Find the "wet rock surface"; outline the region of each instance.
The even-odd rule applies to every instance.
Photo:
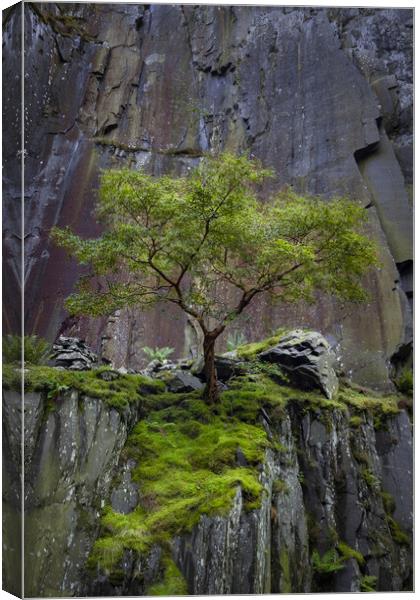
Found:
[[[410,281],[412,253],[410,191],[412,183],[412,10],[269,7],[207,7],[156,5],[66,4],[64,16],[56,4],[25,4],[26,91],[28,154],[25,164],[28,232],[26,238],[27,332],[36,324],[37,333],[52,341],[58,334],[83,338],[117,367],[145,368],[138,358],[140,346],[172,346],[178,357],[197,347],[199,336],[183,315],[166,306],[146,313],[133,310],[122,311],[109,320],[67,318],[62,301],[71,292],[79,272],[74,262],[62,267],[67,256],[48,239],[51,226],[71,224],[81,236],[96,236],[100,231],[92,212],[100,168],[118,166],[142,168],[153,174],[186,174],[203,153],[223,149],[251,153],[276,172],[272,187],[292,184],[295,190],[329,196],[346,193],[368,208],[369,234],[380,242],[382,267],[368,279],[373,298],[363,311],[321,297],[318,306],[271,306],[267,298],[254,303],[249,310],[250,318],[242,327],[248,340],[261,339],[279,326],[319,328],[338,346],[344,368],[358,383],[387,388],[389,361],[411,327],[406,302],[413,290]],[[20,263],[18,238],[21,219],[14,210],[20,179],[16,167],[16,149],[6,148],[5,167],[11,174],[5,185],[7,266],[12,291]],[[5,79],[13,82],[19,48],[18,7],[5,21]],[[5,135],[15,139],[16,108],[12,95],[6,95]],[[7,324],[16,321],[14,302],[9,303]],[[218,352],[226,348],[228,332],[220,338]]]
[[[280,339],[277,345],[259,354],[261,360],[279,365],[289,378],[293,385],[305,389],[319,388],[328,399],[332,399],[338,389],[338,379],[334,369],[336,358],[328,342],[320,333],[312,331],[295,330]]]

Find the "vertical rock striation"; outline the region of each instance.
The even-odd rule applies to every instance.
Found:
[[[304,409],[305,405],[297,401],[289,404],[281,420],[274,422],[262,417],[261,424],[279,449],[267,451],[259,474],[263,489],[260,508],[246,510],[242,489],[238,488],[228,516],[203,516],[191,532],[174,538],[169,545],[172,559],[185,579],[189,594],[207,594],[330,591],[360,591],[364,576],[374,577],[378,591],[411,590],[412,472],[411,425],[404,411],[377,424],[367,412],[362,413],[356,428],[347,414],[337,409]],[[89,399],[75,391],[69,390],[57,398],[55,409],[43,394],[28,393],[25,404],[26,418],[25,456],[26,472],[26,561],[32,565],[26,572],[25,588],[27,596],[143,595],[162,578],[162,548],[155,545],[147,556],[128,549],[114,573],[87,569],[87,559],[99,534],[101,507],[111,503],[116,511],[126,514],[133,510],[138,500],[138,484],[131,481],[132,462],[123,451],[129,429],[139,417],[136,407],[122,414],[95,399]],[[336,547],[344,547],[341,568],[326,575],[314,563],[314,551],[322,557]],[[18,441],[13,438],[14,418],[12,410],[5,413],[6,451],[12,455],[18,451]],[[7,407],[13,407],[13,392],[6,392]],[[7,487],[5,494],[8,499],[11,492]]]
[[[79,271],[74,262],[68,262],[63,251],[54,247],[48,238],[51,225],[71,225],[81,235],[95,235],[100,231],[92,213],[100,168],[127,165],[154,173],[185,174],[205,152],[226,149],[236,152],[250,152],[276,171],[277,179],[261,191],[264,198],[272,189],[289,182],[298,191],[325,195],[348,194],[368,208],[371,234],[380,241],[383,267],[366,282],[372,293],[372,300],[364,311],[322,297],[316,308],[303,305],[274,307],[266,299],[254,304],[240,325],[250,340],[260,338],[281,324],[319,328],[338,347],[345,368],[360,383],[386,388],[389,374],[389,361],[401,345],[410,343],[411,247],[411,210],[408,198],[411,182],[412,14],[410,10],[189,6],[33,3],[25,5],[27,145],[26,178],[27,225],[26,246],[27,295],[26,328],[54,340],[58,333],[83,337],[98,350],[101,336],[103,354],[119,365],[139,366],[139,349],[145,345],[172,345],[180,355],[196,344],[183,315],[163,307],[146,314],[133,310],[120,312],[109,322],[66,318],[62,301],[71,291]],[[11,14],[5,29],[6,52],[11,53],[16,42],[16,12]],[[10,61],[5,77],[12,77],[14,66]],[[10,231],[17,227],[11,215]],[[5,194],[13,194],[11,184]]]

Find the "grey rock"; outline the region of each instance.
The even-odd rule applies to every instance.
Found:
[[[273,188],[289,182],[297,190],[327,197],[344,194],[368,207],[369,235],[380,243],[382,266],[367,281],[373,299],[362,311],[355,307],[344,314],[341,305],[322,295],[316,310],[309,306],[299,308],[301,321],[341,340],[341,353],[345,371],[352,370],[355,382],[387,387],[389,359],[400,342],[407,322],[400,295],[392,292],[403,260],[410,256],[410,212],[402,182],[412,186],[412,161],[413,31],[411,10],[274,7],[260,5],[229,7],[151,5],[145,9],[140,26],[138,4],[100,4],[93,20],[89,3],[68,6],[66,14],[79,20],[96,41],[60,37],[29,3],[25,5],[27,60],[27,134],[32,150],[26,164],[26,191],[29,209],[26,261],[28,321],[37,324],[37,332],[47,338],[60,330],[107,338],[103,354],[119,367],[130,357],[134,367],[143,368],[142,357],[135,351],[142,340],[153,346],[170,345],[179,355],[200,344],[188,336],[186,320],[169,307],[163,312],[160,306],[149,311],[125,310],[107,323],[87,318],[66,321],[61,299],[70,293],[81,270],[74,261],[63,264],[61,250],[50,243],[48,232],[53,224],[70,225],[95,237],[94,196],[85,190],[96,188],[100,168],[134,165],[154,174],[186,174],[202,154],[227,148],[235,152],[249,152],[276,171],[276,179],[262,187],[261,196],[268,197]],[[21,221],[14,205],[21,178],[15,157],[20,148],[15,99],[19,94],[20,13],[15,9],[7,20],[4,35],[5,75],[10,93],[5,98],[5,135],[11,140],[5,158],[5,238],[8,285],[7,322],[16,330],[20,319],[15,300],[19,286],[20,250],[18,242]],[[296,323],[296,313],[288,305],[267,308],[264,297],[249,306],[247,333],[253,340],[263,337],[261,314],[268,329]],[[161,81],[174,104],[172,111],[155,111],[161,99]],[[176,76],[180,60],[183,66],[182,80]],[[110,144],[97,144],[97,137],[105,137]],[[58,14],[53,6],[40,9]],[[57,298],[57,280],[62,294]],[[393,186],[387,186],[393,172]]]
[[[54,366],[66,368],[72,370],[90,370],[97,361],[97,357],[95,353],[90,350],[84,341],[77,338],[60,336],[55,344],[53,345],[51,358],[54,362]]]
[[[261,360],[279,365],[289,377],[294,385],[303,389],[320,389],[328,399],[332,398],[338,389],[338,379],[334,369],[335,357],[328,342],[320,333],[313,331],[294,330],[281,338],[276,346],[258,354]]]
[[[111,497],[111,504],[113,509],[118,512],[124,514],[132,512],[138,503],[138,486],[131,480],[131,471],[135,465],[135,461],[129,460],[123,467],[120,484],[112,490]]]
[[[121,374],[120,371],[107,369],[107,370],[101,372],[97,374],[97,377],[105,381],[113,381],[120,378]]]
[[[164,379],[167,387],[170,392],[177,393],[185,392],[186,393],[194,391],[203,389],[204,385],[202,381],[190,373],[182,370],[172,371]]]
[[[192,532],[173,538],[172,557],[186,580],[189,594],[288,593],[359,591],[362,573],[356,560],[346,561],[345,568],[324,580],[312,571],[309,548],[316,548],[321,555],[332,548],[336,537],[364,555],[366,562],[362,572],[378,576],[378,591],[411,589],[412,548],[395,542],[389,529],[381,489],[392,495],[396,506],[392,516],[409,536],[412,528],[411,468],[412,428],[405,411],[389,417],[383,427],[375,429],[372,417],[366,414],[358,430],[349,426],[349,415],[339,410],[309,412],[296,400],[289,405],[281,421],[264,422],[267,434],[280,448],[267,450],[259,475],[263,491],[260,508],[246,510],[243,491],[238,485],[229,514],[224,516],[203,516]],[[140,555],[131,550],[125,552],[117,571],[121,575],[113,578],[100,570],[94,575],[86,573],[84,564],[100,531],[101,508],[108,503],[125,515],[137,507],[140,491],[130,475],[135,464],[123,452],[128,433],[138,418],[137,411],[121,415],[98,400],[90,399],[70,390],[62,396],[54,411],[48,411],[46,395],[32,393],[25,398],[25,447],[27,560],[32,560],[26,583],[31,595],[113,596],[146,594],[148,587],[162,579],[161,548],[154,546],[149,554]],[[9,547],[14,537],[13,503],[18,500],[20,457],[19,414],[19,395],[7,392],[4,398],[4,452],[6,457],[3,489],[7,522],[4,536]],[[367,464],[376,485],[368,484],[364,474]],[[238,465],[246,468],[244,457],[238,447]]]
[[[238,358],[225,355],[222,356],[218,355],[215,356],[215,366],[218,380],[222,382],[226,382],[234,376],[240,375],[245,372],[245,367]],[[204,361],[203,357],[199,357],[195,362],[190,371],[198,377],[204,379]]]

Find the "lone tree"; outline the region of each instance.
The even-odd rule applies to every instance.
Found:
[[[67,299],[66,306],[70,313],[100,316],[133,305],[144,307],[163,301],[173,303],[197,321],[204,335],[203,347],[206,383],[204,397],[210,404],[217,400],[217,377],[214,360],[216,339],[235,318],[243,312],[256,296],[269,293],[281,301],[314,300],[316,291],[320,290],[350,301],[363,301],[366,295],[361,285],[361,276],[378,261],[375,244],[359,232],[367,211],[353,202],[340,198],[327,201],[317,198],[297,196],[291,189],[283,190],[263,204],[256,197],[256,185],[272,174],[256,161],[226,153],[216,157],[208,157],[186,177],[156,177],[128,169],[106,171],[102,174],[97,214],[106,226],[106,232],[97,239],[82,239],[70,230],[54,228],[53,238],[81,263],[90,267],[89,274],[80,278],[76,292]]]

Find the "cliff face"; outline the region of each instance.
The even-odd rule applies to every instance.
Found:
[[[178,356],[192,352],[197,343],[194,327],[181,315],[164,307],[145,314],[130,310],[101,321],[66,318],[62,300],[69,294],[80,271],[48,238],[51,225],[71,225],[79,234],[92,236],[100,231],[92,213],[100,168],[127,165],[154,173],[186,173],[204,152],[228,149],[237,152],[250,151],[278,174],[271,189],[289,183],[297,190],[323,195],[348,194],[368,209],[370,234],[380,241],[383,266],[365,282],[373,294],[368,307],[345,306],[323,297],[317,306],[272,307],[266,300],[254,304],[237,326],[250,340],[260,338],[280,325],[317,327],[335,344],[346,371],[358,382],[387,387],[390,360],[400,347],[410,343],[411,325],[409,301],[411,296],[412,218],[408,194],[412,180],[412,12],[408,10],[241,7],[33,3],[25,5],[25,68],[26,142],[25,189],[26,211],[26,330],[54,339],[58,332],[82,336],[116,364],[137,367],[142,345],[174,346]],[[7,219],[10,278],[16,278],[19,262],[13,234],[19,234],[19,220],[10,209]],[[5,56],[13,56],[19,46],[18,11],[8,14],[4,32]],[[15,202],[18,173],[4,189],[9,207]],[[5,134],[14,133],[13,100],[9,100]],[[13,81],[17,68],[12,60],[6,61],[5,80]],[[17,326],[11,303],[6,321],[11,331]],[[12,145],[5,158],[7,167],[16,159]]]
[[[150,407],[160,406],[161,413],[142,410],[142,405],[135,402],[122,411],[72,389],[54,395],[38,392],[28,393],[25,400],[26,427],[25,436],[25,564],[25,595],[30,596],[138,595],[160,593],[210,594],[325,591],[396,590],[411,589],[412,471],[411,425],[405,411],[371,412],[376,402],[356,395],[354,402],[363,402],[365,406],[333,404],[295,391],[282,411],[273,404],[263,410],[254,399],[249,406],[229,399],[232,415],[226,422],[213,459],[226,461],[222,470],[212,462],[213,475],[221,480],[226,476],[229,428],[234,428],[241,413],[241,424],[258,434],[266,447],[263,460],[255,471],[248,445],[240,441],[232,469],[239,481],[225,510],[201,515],[191,529],[182,524],[184,486],[191,486],[188,477],[183,484],[177,477],[179,458],[171,434],[176,427],[176,437],[186,434],[179,417],[189,401],[195,416],[187,419],[189,442],[212,426],[213,421],[203,420],[205,405],[194,405],[194,398],[180,395],[150,396]],[[147,539],[143,524],[133,530],[139,498],[152,514],[158,507],[148,491],[148,477],[159,481],[159,471],[150,472],[149,460],[156,436],[173,449],[171,484],[179,489],[160,514],[155,535],[142,551],[142,538]],[[18,450],[13,415],[20,398],[12,391],[5,392],[5,449],[13,456]],[[141,446],[141,436],[126,437],[139,417],[141,431],[152,434],[140,456],[133,459],[133,438]],[[252,473],[259,490],[259,501],[251,506],[251,489],[240,473]],[[165,534],[170,510],[179,532],[168,539]],[[8,485],[4,488],[7,508],[14,503]],[[12,463],[6,463],[6,472],[12,482],[16,479]],[[202,507],[189,503],[186,514],[191,515]],[[13,585],[13,568],[6,575],[8,585]],[[144,469],[143,479],[135,474],[137,466]],[[6,540],[13,539],[13,532],[6,529]],[[223,500],[216,493],[216,507]]]

